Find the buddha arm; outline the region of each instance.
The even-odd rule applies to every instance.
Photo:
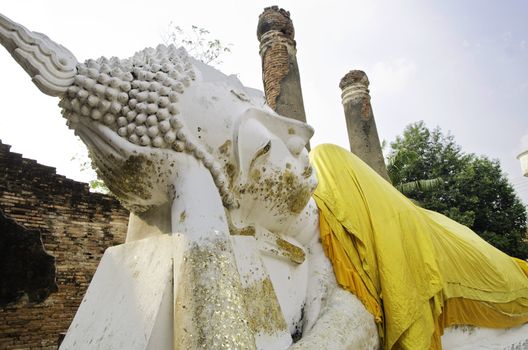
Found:
[[[175,192],[171,212],[173,232],[181,234],[187,239],[188,245],[185,252],[182,274],[193,278],[185,279],[186,283],[176,284],[174,334],[181,348],[220,348],[220,345],[227,348],[255,349],[254,337],[247,323],[247,316],[244,306],[240,278],[235,262],[235,258],[229,235],[229,231],[221,199],[210,172],[198,161],[189,157],[188,163],[181,166],[182,172],[176,179],[174,185]]]
[[[379,348],[379,340],[375,323],[373,317],[355,296],[337,286],[328,292],[327,300],[323,300],[323,305],[319,316],[312,328],[296,343],[289,348],[292,350],[301,349],[305,350],[328,349],[375,349]]]
[[[331,264],[324,253],[317,231],[317,235],[308,246],[310,270],[306,305],[304,315],[304,330],[302,338],[289,348],[293,350],[298,349],[375,349],[379,348],[379,338],[373,316],[368,312],[356,296],[338,286],[336,282]]]

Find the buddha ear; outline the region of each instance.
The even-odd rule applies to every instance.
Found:
[[[0,14],[0,42],[31,77],[36,86],[44,93],[51,96],[62,96],[72,84],[77,73],[76,66],[78,62],[74,55],[66,48],[56,43],[43,34],[30,31],[21,25]]]

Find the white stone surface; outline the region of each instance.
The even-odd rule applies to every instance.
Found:
[[[69,86],[73,83],[74,77],[77,73],[76,64],[78,63],[75,57],[70,51],[54,42],[43,34],[29,31],[21,25],[12,21],[6,17],[0,14],[0,43],[4,46],[26,71],[32,78],[33,81],[43,93],[53,96],[60,96],[64,94]]]
[[[306,303],[306,299],[308,276],[308,260],[299,265],[291,261],[264,253],[262,256],[262,260],[266,269],[269,273],[283,313],[289,328],[289,332],[293,334],[297,331],[302,331],[302,313]]]
[[[496,329],[482,328],[467,326],[452,327],[445,329],[444,334],[441,339],[444,350],[472,350],[476,349],[489,350],[528,350],[528,324],[519,327],[504,329]]]
[[[248,236],[232,236],[233,247],[241,280],[242,287],[251,290],[258,290],[264,283],[270,279],[270,273],[276,272],[268,269],[263,264],[258,244],[254,237]],[[255,335],[256,346],[258,350],[273,349],[279,350],[288,348],[292,343],[292,339],[290,333],[283,315],[283,303],[279,304],[279,300],[288,297],[275,288],[276,296],[272,295],[264,295],[260,294],[261,297],[275,297],[275,302],[259,300],[246,300],[247,303],[254,304],[268,308],[278,306],[273,310],[266,310],[267,315],[279,314],[283,322],[284,326],[279,328],[271,327],[271,331],[265,328],[257,331]],[[258,320],[266,319],[266,316],[258,315],[249,315],[249,317],[253,317]],[[255,311],[264,311],[259,307],[254,307]],[[253,294],[247,296],[253,296]]]
[[[528,176],[528,149],[517,156],[521,164],[521,168],[523,176]]]
[[[155,238],[124,244],[107,249],[61,346],[60,350],[73,349],[77,350],[86,349],[170,349],[172,345],[172,288],[173,256],[182,254],[177,245],[172,245],[172,236],[160,236]]]

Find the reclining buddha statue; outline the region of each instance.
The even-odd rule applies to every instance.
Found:
[[[528,268],[526,262],[515,260],[487,244],[469,229],[437,213],[417,207],[350,152],[333,145],[319,145],[309,155],[305,147],[314,130],[306,124],[280,116],[267,106],[261,92],[244,87],[235,76],[228,76],[190,57],[183,49],[170,46],[144,49],[128,59],[104,58],[79,63],[71,52],[39,33],[33,32],[0,15],[0,41],[26,71],[43,93],[59,97],[64,119],[88,148],[92,162],[109,189],[131,213],[126,243],[107,250],[60,349],[437,349],[457,342],[456,325],[474,326],[468,344],[485,334],[504,346],[528,346]]]

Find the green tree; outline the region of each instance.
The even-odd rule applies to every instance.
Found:
[[[91,192],[106,194],[110,194],[110,191],[102,180],[98,178],[97,173],[96,175],[95,169],[93,169],[91,161],[88,155],[87,151],[83,152],[80,152],[71,157],[71,160],[77,162],[79,165],[81,172],[86,172],[93,175],[92,179],[88,181],[89,187]],[[81,140],[77,137],[79,144],[83,147],[85,147]]]
[[[486,157],[463,153],[451,134],[444,135],[439,128],[429,130],[422,121],[406,127],[402,136],[398,136],[391,144],[388,159],[388,172],[392,182],[408,196],[418,202],[425,208],[437,211],[469,227],[490,243],[509,254],[524,259],[528,258],[528,247],[526,219],[526,209],[516,195],[511,185],[502,171],[499,162]],[[428,182],[434,181],[434,186],[419,186]]]

